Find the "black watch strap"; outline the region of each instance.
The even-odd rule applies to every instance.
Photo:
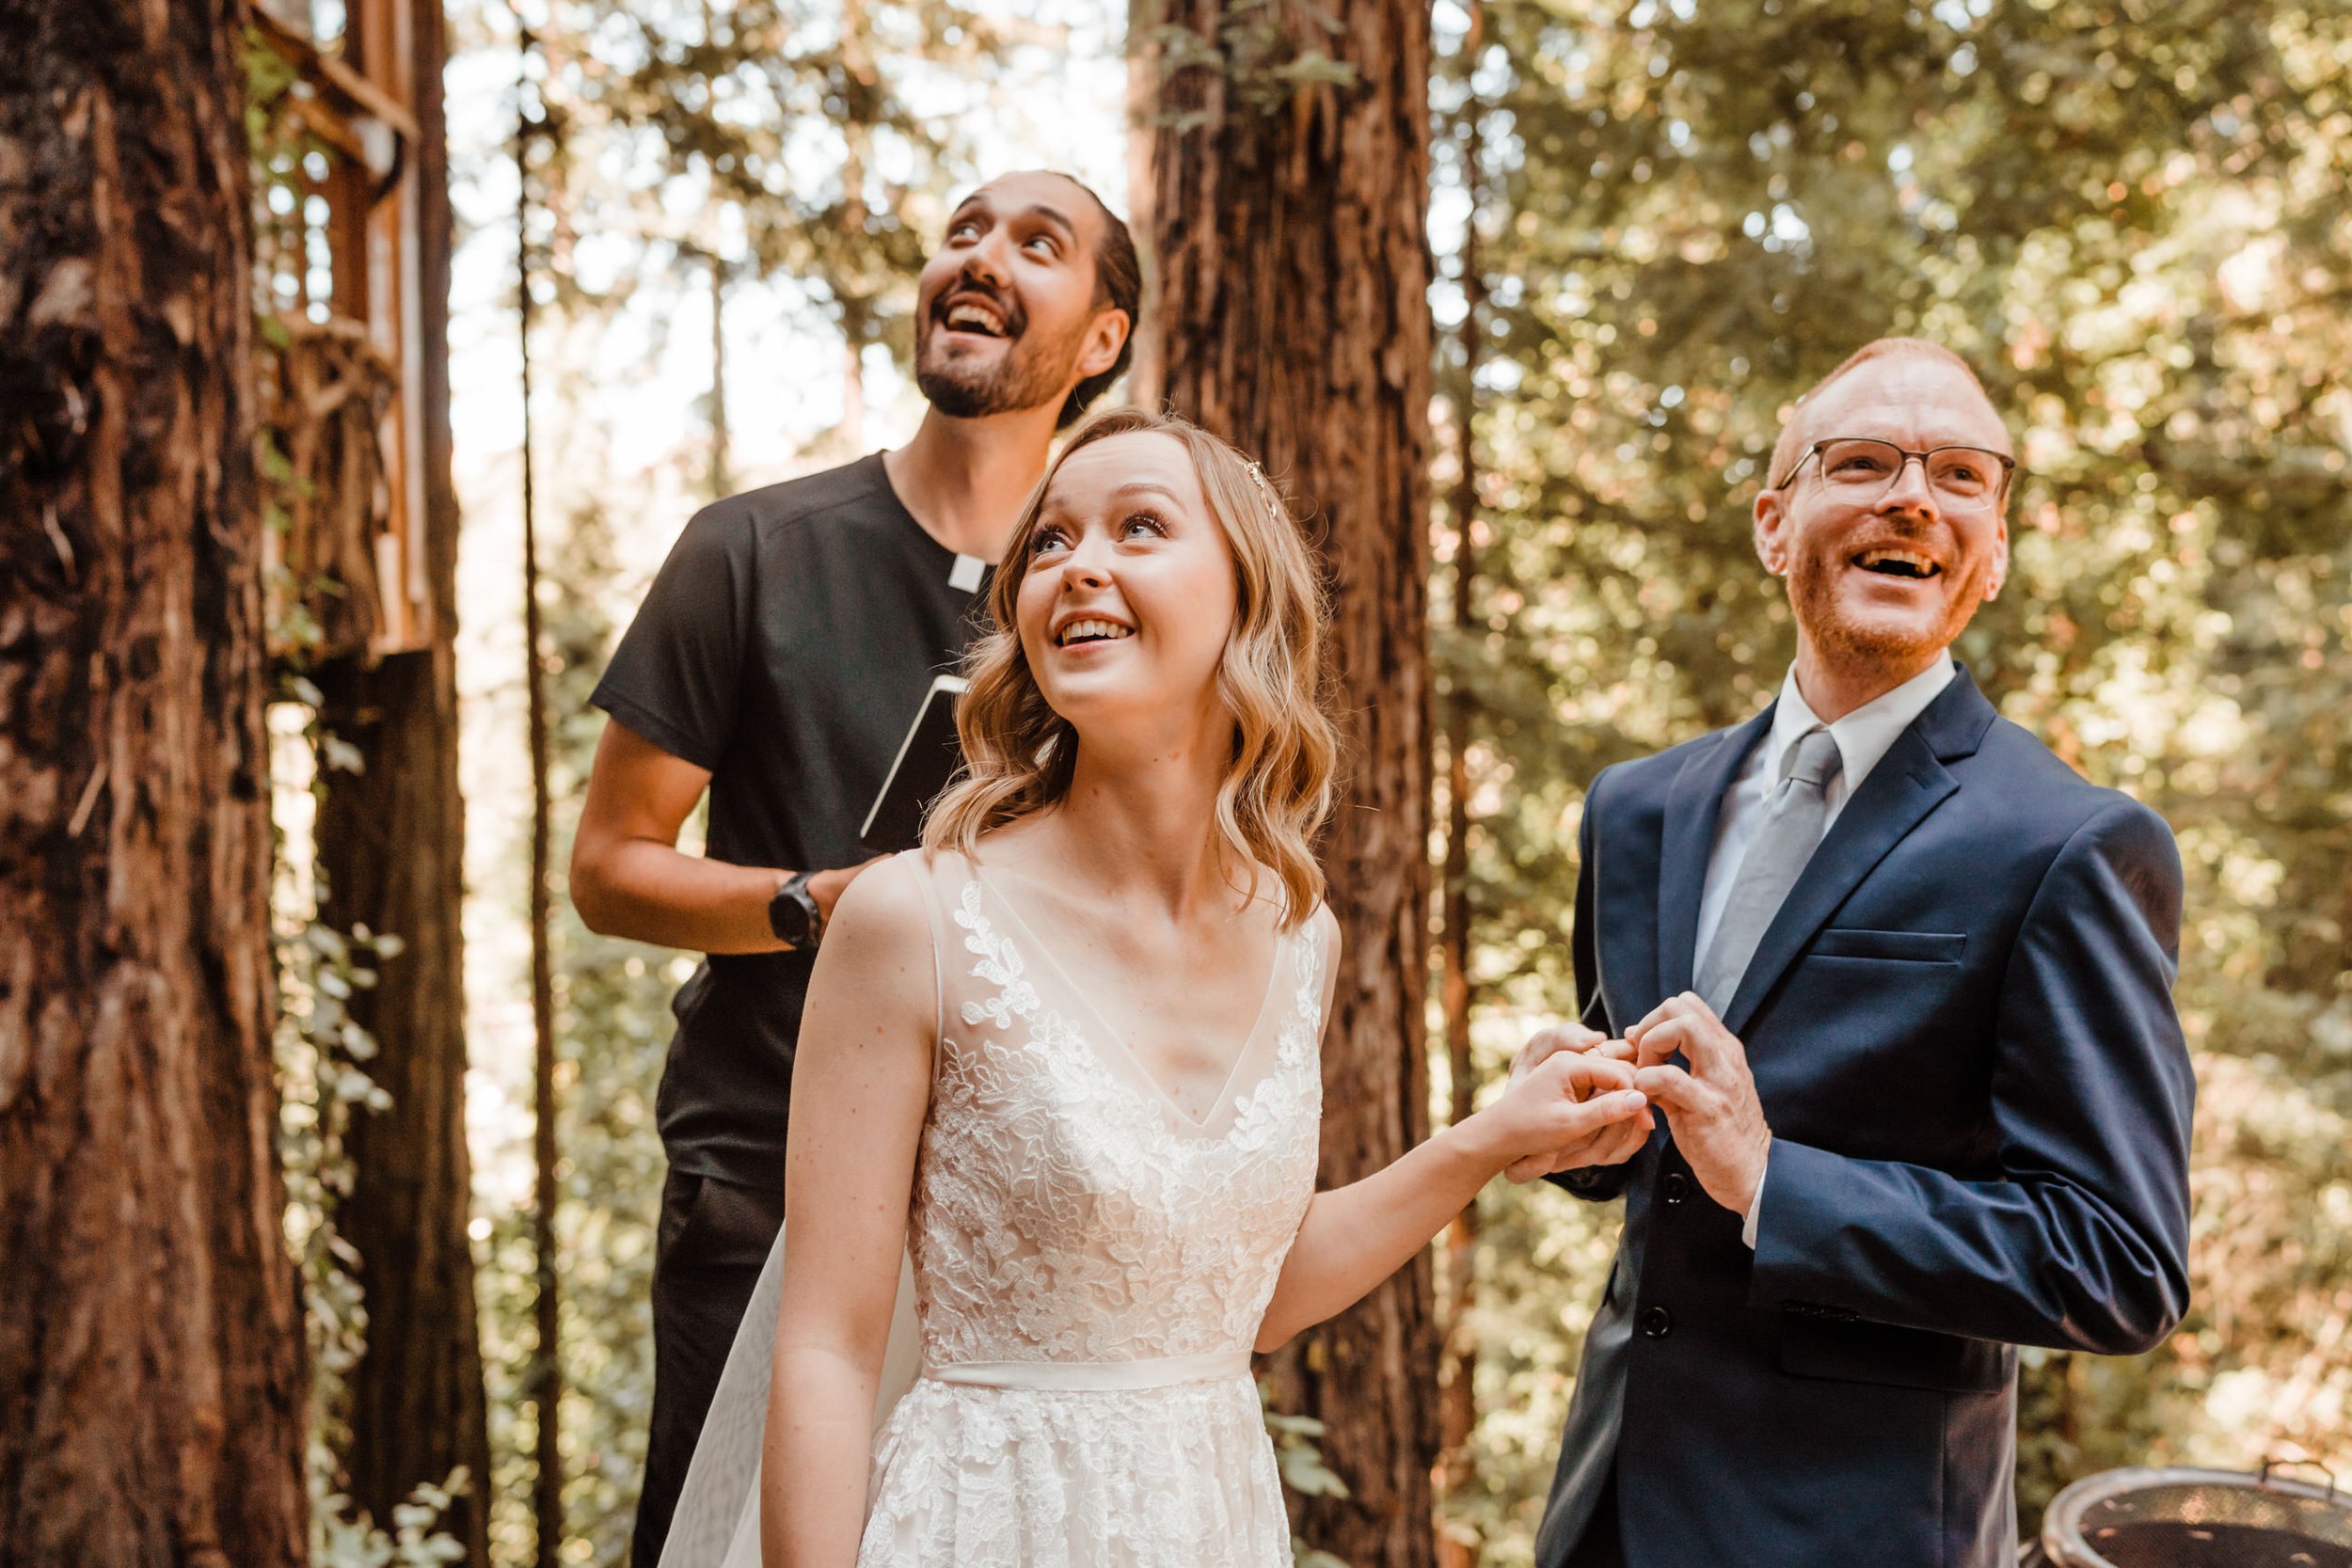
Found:
[[[771,896],[768,908],[769,921],[772,934],[795,950],[813,951],[821,940],[823,917],[809,886],[814,873],[803,871],[787,879]]]

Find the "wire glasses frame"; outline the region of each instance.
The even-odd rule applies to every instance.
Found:
[[[1811,444],[1772,489],[1784,489],[1794,481],[1806,462],[1820,456],[1823,482],[1867,486],[1880,470],[1885,475],[1873,493],[1873,500],[1892,489],[1910,462],[1917,459],[1930,486],[1947,499],[1972,502],[2002,497],[2010,485],[2017,466],[2015,458],[1988,449],[1964,445],[1948,445],[1915,452],[1876,438],[1831,437]],[[1957,456],[1939,465],[1936,460],[1948,454],[1965,454],[1997,467],[1999,476],[1989,491],[1973,487],[1956,473]],[[1878,467],[1860,473],[1852,471],[1857,464],[1875,464]],[[1829,455],[1835,448],[1838,453],[1835,465]]]

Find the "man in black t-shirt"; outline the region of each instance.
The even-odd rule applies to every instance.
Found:
[[[690,1458],[742,1312],[781,1222],[790,1067],[813,957],[834,902],[867,857],[857,833],[935,673],[953,667],[984,608],[986,578],[1047,459],[1050,443],[1126,366],[1140,277],[1128,230],[1087,187],[1060,174],[1027,173],[992,181],[959,205],[918,285],[916,379],[931,406],[907,448],[716,502],[688,523],[591,700],[608,714],[574,847],[570,892],[592,929],[709,955],[674,1001],[678,1025],[660,1085],[657,1117],[671,1167],[662,1196],[654,1291],[656,1385],[646,1471],[632,1547],[634,1568],[656,1568]],[[691,857],[675,847],[680,826],[708,789],[707,853]]]

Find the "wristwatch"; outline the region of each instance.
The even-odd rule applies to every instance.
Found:
[[[813,872],[802,871],[787,879],[772,895],[767,909],[771,933],[795,950],[814,951],[820,942],[824,922],[822,912],[809,889]]]

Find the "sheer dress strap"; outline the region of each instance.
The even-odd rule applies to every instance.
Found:
[[[902,852],[899,858],[908,863],[921,892],[929,921],[934,984],[934,1076],[938,1045],[947,1037],[946,985],[947,955],[950,950],[949,920],[939,885],[939,877],[947,873],[951,864],[960,867],[967,864],[963,857],[951,850],[934,850],[925,847]]]

